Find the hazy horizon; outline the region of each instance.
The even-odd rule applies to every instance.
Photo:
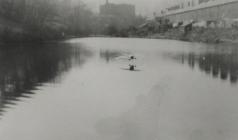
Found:
[[[161,11],[160,10],[169,5],[169,3],[171,3],[179,0],[129,0],[131,1],[125,0],[109,0],[109,2],[114,3],[123,3],[132,4],[136,6],[136,13],[142,15],[148,16],[152,16],[155,11],[157,13]],[[92,9],[93,11],[98,12],[99,10],[99,6],[105,3],[106,0],[82,0],[84,3],[88,5],[88,7]]]

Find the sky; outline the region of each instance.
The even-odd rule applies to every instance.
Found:
[[[154,12],[158,12],[159,13],[161,9],[165,8],[166,7],[170,4],[181,0],[109,0],[109,2],[114,3],[125,3],[134,4],[136,7],[136,13],[141,15],[148,16],[152,16]],[[92,9],[93,11],[98,12],[99,10],[99,8],[98,7],[102,4],[104,4],[106,0],[81,0],[88,5],[88,7]]]

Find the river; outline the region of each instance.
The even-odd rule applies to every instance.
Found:
[[[6,140],[176,140],[234,140],[238,138],[238,49],[237,45],[213,45],[167,40],[139,39],[107,38],[82,38],[80,39],[72,39],[62,42],[43,44],[26,44],[16,45],[10,44],[0,47],[0,140]],[[136,65],[134,72],[129,70],[129,65]],[[136,60],[129,60],[129,56],[135,56]]]

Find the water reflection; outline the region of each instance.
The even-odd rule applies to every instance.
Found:
[[[30,46],[32,45],[24,46],[0,46],[0,65],[1,63],[0,72],[0,115],[3,115],[6,109],[10,104],[15,105],[20,99],[20,97],[26,98],[30,98],[30,94],[34,94],[33,90],[35,90],[44,83],[55,83],[60,82],[64,72],[67,72],[72,66],[77,65],[81,65],[92,55],[90,51],[80,47],[76,47],[70,46],[66,44],[50,44],[46,45],[38,45]]]
[[[104,59],[107,63],[108,63],[114,59],[123,55],[124,53],[120,51],[112,50],[100,50],[100,58]]]
[[[226,54],[218,53],[214,53],[196,54],[192,52],[186,54],[184,53],[177,55],[176,58],[178,60],[182,63],[187,64],[193,69],[197,66],[202,71],[213,76],[215,78],[219,78],[223,80],[228,80],[232,83],[237,83],[238,81],[238,55],[235,53]]]

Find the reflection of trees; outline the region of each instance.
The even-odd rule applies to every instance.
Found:
[[[238,79],[238,55],[236,54],[219,54],[211,53],[196,55],[194,53],[191,53],[187,54],[181,54],[179,57],[183,64],[187,62],[190,67],[194,68],[195,64],[197,64],[201,71],[203,71],[207,73],[208,74],[212,74],[214,78],[220,77],[220,78],[224,80],[228,80],[229,79],[231,83],[237,83]]]
[[[4,47],[0,48],[0,65],[1,63],[0,70],[0,116],[8,104],[15,104],[19,97],[29,97],[29,94],[33,94],[31,91],[35,89],[42,84],[48,82],[55,82],[59,79],[63,72],[68,71],[72,66],[76,64],[80,65],[83,64],[86,59],[90,56],[90,52],[84,49],[80,48],[76,48],[69,46],[61,44],[55,45],[44,45],[24,47]]]
[[[122,52],[117,51],[103,50],[104,51],[100,51],[100,56],[103,60],[104,58],[107,63],[111,60],[122,55]]]

